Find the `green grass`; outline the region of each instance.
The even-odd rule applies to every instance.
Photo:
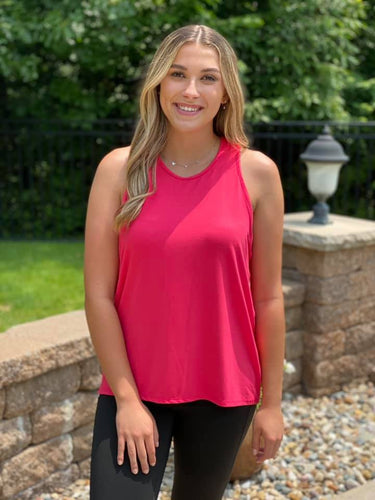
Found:
[[[83,242],[9,242],[1,241],[0,246],[0,332],[4,331],[13,325],[77,309],[83,308],[84,300],[83,273]]]

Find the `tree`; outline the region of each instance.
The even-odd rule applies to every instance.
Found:
[[[362,0],[270,0],[259,2],[239,0],[230,4],[224,0],[82,0],[0,0],[0,81],[4,91],[0,104],[3,115],[15,117],[63,118],[90,121],[100,118],[134,116],[137,110],[136,99],[145,68],[161,39],[174,28],[190,23],[204,23],[216,28],[232,42],[239,56],[239,64],[247,94],[246,116],[252,121],[280,119],[346,119],[350,117],[368,117],[372,109],[375,84],[372,79],[374,59],[374,32],[366,24],[366,14],[373,23],[374,11]],[[366,97],[364,105],[359,102],[356,93]]]
[[[6,114],[18,117],[33,116],[44,118],[72,118],[92,120],[99,117],[107,117],[132,114],[135,110],[135,97],[146,65],[160,40],[176,25],[181,25],[182,19],[210,23],[211,17],[210,10],[217,0],[186,0],[182,1],[166,0],[85,0],[0,0],[1,13],[0,70],[5,88],[6,99],[3,103]]]
[[[348,83],[344,91],[344,98],[347,105],[347,109],[351,116],[354,116],[362,120],[375,120],[375,4],[369,1],[366,5],[366,24],[356,42],[359,49],[359,64],[353,73],[349,76]]]
[[[253,121],[279,119],[290,120],[349,119],[348,107],[344,97],[344,90],[353,71],[359,64],[359,49],[355,42],[358,35],[364,28],[365,9],[362,0],[312,0],[306,1],[270,0],[266,2],[259,2],[256,12],[262,19],[262,28],[252,31],[250,38],[240,27],[237,28],[223,19],[218,20],[218,26],[231,40],[238,50],[242,63],[243,73],[248,95],[247,116]]]

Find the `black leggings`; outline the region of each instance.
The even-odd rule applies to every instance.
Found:
[[[229,481],[234,462],[241,443],[251,423],[255,411],[256,405],[228,407],[222,407],[206,400],[202,400],[178,404],[160,404],[143,401],[155,418],[159,434],[159,445],[156,449],[156,465],[149,468],[149,474],[144,474],[140,467],[138,474],[133,474],[130,469],[127,452],[122,466],[117,465],[117,434],[115,421],[116,413],[116,402],[113,396],[99,394],[94,426],[91,461],[91,479],[90,500],[156,500],[159,492],[169,454],[172,437],[174,444],[174,480],[172,492],[172,500],[220,500]]]

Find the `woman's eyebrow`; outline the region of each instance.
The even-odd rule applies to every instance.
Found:
[[[203,72],[213,72],[220,73],[220,70],[216,68],[206,68],[201,71]]]
[[[220,73],[219,69],[215,68],[205,68],[201,70],[202,74],[204,72],[213,72]],[[171,68],[179,69],[187,71],[186,70],[188,69],[184,66],[179,64],[175,64],[175,63],[171,65]]]

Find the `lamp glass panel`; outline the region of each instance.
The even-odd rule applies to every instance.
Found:
[[[320,201],[324,201],[328,198],[333,195],[337,188],[338,183],[339,173],[342,163],[326,163],[306,162],[308,170],[308,190]]]

